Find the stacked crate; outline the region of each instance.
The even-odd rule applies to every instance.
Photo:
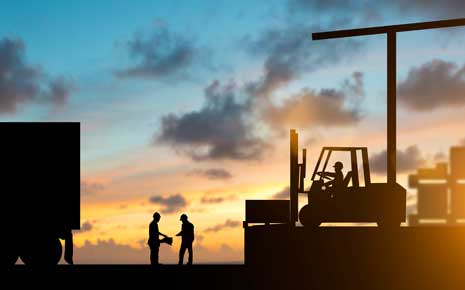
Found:
[[[409,214],[409,225],[413,226],[424,223],[428,221],[438,221],[448,224],[457,224],[461,219],[465,219],[465,147],[452,147],[450,150],[450,163],[439,163],[433,168],[419,168],[416,174],[409,175],[409,188],[417,188],[417,214]]]

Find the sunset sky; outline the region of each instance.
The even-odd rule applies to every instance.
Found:
[[[289,181],[289,128],[299,131],[300,146],[308,148],[308,171],[312,170],[322,146],[368,146],[373,180],[385,181],[386,117],[386,40],[384,35],[312,42],[311,32],[465,17],[465,2],[461,0],[362,1],[326,0],[252,1],[207,1],[91,0],[72,1],[48,0],[36,1],[2,1],[0,12],[0,121],[81,121],[81,231],[75,231],[75,263],[148,263],[147,234],[153,211],[161,212],[160,231],[173,237],[181,228],[179,216],[185,212],[196,227],[194,258],[198,263],[243,261],[244,200],[282,198]],[[465,27],[398,34],[398,181],[406,187],[407,174],[422,166],[447,159],[450,145],[465,144],[464,120],[465,108]],[[172,247],[161,245],[160,263],[175,263],[180,242],[176,237]],[[415,202],[414,190],[409,190],[409,206]]]

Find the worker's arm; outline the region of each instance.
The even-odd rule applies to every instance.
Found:
[[[175,235],[178,236],[182,236],[183,231],[182,233],[182,231],[177,234]]]
[[[335,181],[336,180],[331,180],[326,182],[323,184],[327,187],[332,187],[334,185]]]
[[[334,178],[336,175],[336,173],[330,172],[318,172],[317,174],[322,177],[325,178]]]
[[[158,234],[164,237],[166,237],[168,236],[160,232]]]

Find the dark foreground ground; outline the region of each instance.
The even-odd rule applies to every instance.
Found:
[[[130,289],[164,289],[168,290],[175,289],[250,289],[247,285],[247,271],[245,265],[194,265],[190,267],[173,265],[164,265],[157,267],[152,267],[148,265],[61,265],[51,269],[32,269],[19,265],[6,271],[6,275],[1,275],[12,283],[20,286],[33,282],[33,289],[45,289],[49,287],[63,289],[93,289],[98,286],[107,289],[129,288],[125,285],[131,285]]]
[[[291,228],[279,225],[271,226],[254,226],[245,229],[245,263],[257,273],[269,273],[269,277],[266,281],[272,288],[285,286],[296,289],[416,289],[420,290],[439,289],[465,289],[465,226],[426,226],[385,229],[377,227],[322,227],[312,230],[304,228]]]
[[[195,265],[191,267],[170,265],[165,265],[155,268],[145,265],[87,265],[61,266],[51,269],[29,269],[23,266],[17,266],[6,271],[2,279],[19,286],[32,282],[35,289],[49,288],[72,289],[101,287],[105,289],[120,288],[129,288],[160,289],[372,289],[446,290],[450,289],[465,290],[465,227],[426,227],[385,230],[377,228],[325,228],[309,231],[302,228],[292,229],[280,226],[258,226],[245,229],[245,257],[246,265]]]

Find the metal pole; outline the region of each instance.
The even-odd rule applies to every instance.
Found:
[[[291,130],[290,133],[290,217],[290,221],[291,225],[295,225],[295,223],[298,219],[298,189],[299,183],[298,178],[299,174],[298,170],[298,135],[295,130]]]
[[[396,86],[396,32],[388,32],[387,35],[387,181],[390,185],[396,183]]]

